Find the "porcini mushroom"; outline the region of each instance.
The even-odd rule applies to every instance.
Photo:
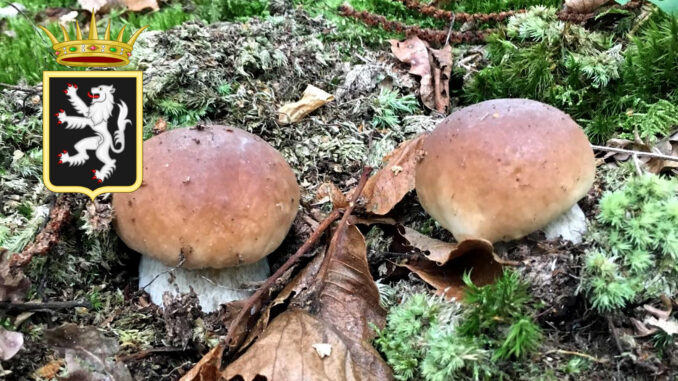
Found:
[[[582,129],[565,113],[549,105],[526,99],[499,99],[482,102],[456,111],[440,123],[423,144],[424,157],[416,167],[416,189],[421,205],[431,216],[452,233],[458,241],[481,238],[493,242],[517,239],[541,228],[569,209],[588,192],[593,183],[595,166],[592,148]]]
[[[209,126],[195,129],[178,129],[165,132],[146,141],[144,145],[142,186],[133,193],[115,193],[113,199],[116,232],[127,246],[143,255],[140,264],[139,285],[149,293],[153,302],[161,305],[164,292],[188,292],[190,286],[197,294],[204,312],[215,311],[221,303],[247,297],[251,291],[241,286],[266,279],[270,270],[265,257],[279,246],[289,231],[299,206],[300,192],[294,173],[279,152],[260,138],[240,129],[221,126]]]

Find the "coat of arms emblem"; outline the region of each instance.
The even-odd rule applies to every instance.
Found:
[[[52,71],[43,73],[43,176],[46,187],[55,192],[82,192],[93,198],[104,192],[132,192],[140,186],[142,175],[142,73],[138,71]],[[119,66],[129,63],[133,45],[143,28],[138,31],[126,42],[122,42],[123,30],[114,41],[110,39],[110,22],[103,39],[98,38],[95,19],[93,14],[88,38],[84,40],[76,23],[76,38],[72,40],[63,26],[64,41],[58,41],[49,31],[45,30],[53,44],[57,61],[68,66]]]

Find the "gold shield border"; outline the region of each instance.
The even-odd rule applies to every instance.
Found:
[[[132,192],[138,189],[142,183],[143,127],[143,73],[140,71],[45,71],[43,74],[43,181],[47,189],[56,193],[64,193],[69,192],[84,193],[92,199],[101,194],[111,192]],[[93,190],[80,186],[57,186],[51,183],[49,176],[49,162],[50,158],[49,143],[49,104],[50,78],[63,78],[61,77],[76,78],[89,78],[96,77],[107,78],[136,78],[136,106],[137,111],[136,124],[136,171],[137,175],[135,183],[129,186],[104,186]]]

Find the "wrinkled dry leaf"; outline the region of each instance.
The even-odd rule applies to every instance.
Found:
[[[357,366],[350,347],[352,343],[345,341],[340,332],[329,324],[300,309],[290,309],[275,318],[257,342],[242,356],[225,369],[223,376],[227,381],[239,376],[248,381],[263,378],[268,381],[278,381],[297,380],[301,381],[330,380],[342,381],[347,380],[374,380],[383,378],[367,378]],[[321,358],[313,346],[319,340],[325,341],[334,349],[329,356]]]
[[[424,134],[402,143],[394,150],[382,159],[386,162],[383,168],[373,175],[368,181],[365,186],[361,196],[366,201],[365,208],[367,212],[379,215],[383,215],[387,213],[410,191],[414,189],[415,185],[415,170],[417,162],[422,158],[422,147],[424,140],[428,135]]]
[[[452,68],[452,49],[449,44],[438,50],[429,48],[430,55],[429,56],[432,70],[433,88],[432,96],[433,98],[434,109],[441,113],[445,113],[450,105],[449,86]],[[430,99],[429,101],[424,101],[424,103],[431,103]],[[421,99],[424,99],[423,94]]]
[[[334,96],[312,85],[308,85],[304,91],[303,96],[298,102],[290,103],[284,105],[278,109],[278,122],[281,124],[291,124],[299,121],[309,114],[323,105],[334,100]]]
[[[397,229],[400,238],[404,239],[408,245],[416,248],[423,252],[428,252],[425,256],[428,260],[436,262],[439,265],[443,265],[451,260],[473,251],[493,252],[493,246],[489,241],[481,239],[473,240],[466,240],[459,243],[450,243],[432,238],[420,233],[413,229],[403,226],[398,226]]]
[[[220,372],[221,360],[224,348],[220,343],[211,350],[187,373],[179,381],[216,381],[220,379]]]
[[[293,307],[275,318],[252,346],[239,358],[227,367],[223,374],[227,380],[240,375],[246,380],[253,380],[256,376],[265,377],[268,381],[283,380],[316,380],[320,379],[341,380],[391,380],[391,371],[370,343],[374,336],[370,323],[380,326],[384,325],[385,311],[380,307],[378,290],[369,272],[366,256],[366,246],[364,238],[355,226],[350,226],[335,233],[327,253],[321,260],[315,260],[302,272],[303,276],[295,278],[282,293],[299,292],[290,303],[294,306],[313,306],[313,314]],[[313,345],[324,342],[332,347],[331,354],[321,359]]]
[[[166,120],[160,117],[161,118],[158,118],[154,125],[152,129],[152,134],[157,135],[161,133],[166,131],[167,127],[167,123]]]
[[[502,273],[502,266],[494,258],[492,251],[487,251],[484,247],[484,245],[480,245],[480,249],[468,251],[463,255],[449,261],[444,265],[440,265],[423,257],[414,257],[402,265],[416,274],[426,282],[437,289],[438,294],[442,294],[449,299],[454,298],[458,300],[462,300],[465,287],[462,278],[465,272],[471,271],[471,279],[473,283],[480,286],[492,283]]]
[[[428,43],[413,35],[404,41],[390,40],[392,52],[399,61],[410,65],[409,73],[421,77],[420,82],[420,96],[424,105],[430,109],[445,113],[449,105],[449,83],[452,67],[452,55],[451,46],[447,45],[439,50],[430,48]]]
[[[565,0],[565,4],[569,12],[576,13],[590,13],[594,11],[607,3],[608,3],[612,0]]]
[[[78,0],[78,2],[83,9],[97,13],[107,13],[112,9],[118,7],[122,7],[126,8],[130,11],[136,12],[137,11],[141,11],[149,8],[153,10],[159,10],[158,0]]]
[[[10,261],[8,255],[7,250],[0,248],[0,301],[6,301],[17,302],[22,300],[28,291],[31,283],[20,268],[12,268],[10,265]]]
[[[65,364],[65,361],[62,359],[56,359],[49,362],[45,365],[36,370],[33,375],[35,379],[45,379],[50,380],[55,378]]]
[[[104,336],[102,331],[90,326],[80,327],[72,323],[68,323],[54,329],[45,330],[44,336],[47,344],[65,357],[67,377],[62,379],[67,380],[100,381],[132,381],[132,376],[124,363],[115,361],[114,356],[119,351],[118,339]]]
[[[0,327],[0,359],[6,361],[10,359],[16,355],[23,346],[24,340],[23,336],[20,332],[10,331]]]
[[[638,137],[635,141],[624,139],[615,138],[607,141],[606,145],[609,147],[644,152],[649,152],[678,157],[678,133],[660,141],[653,147],[642,141]],[[649,172],[654,174],[658,174],[666,170],[674,169],[678,169],[678,161],[661,159],[662,158],[653,158],[645,156],[638,156],[638,159],[644,169]],[[620,162],[624,162],[632,158],[631,153],[622,153],[608,152],[602,159],[612,159]]]

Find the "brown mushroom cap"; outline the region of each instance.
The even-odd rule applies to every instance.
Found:
[[[549,105],[526,99],[498,99],[475,104],[455,112],[442,121],[425,141],[423,147],[425,154],[416,169],[416,190],[420,201],[425,210],[446,229],[450,230],[458,241],[470,238],[483,238],[493,242],[519,238],[541,228],[564,212],[585,195],[593,183],[595,167],[592,149],[584,132],[568,115]]]
[[[116,217],[115,227],[120,238],[131,248],[171,266],[178,265],[183,254],[185,268],[221,268],[253,263],[269,254],[280,245],[290,228],[298,209],[300,192],[294,173],[279,152],[260,138],[240,129],[221,126],[210,126],[203,129],[176,129],[161,134],[145,142],[143,157],[144,169],[142,186],[133,193],[115,193],[112,201]]]

